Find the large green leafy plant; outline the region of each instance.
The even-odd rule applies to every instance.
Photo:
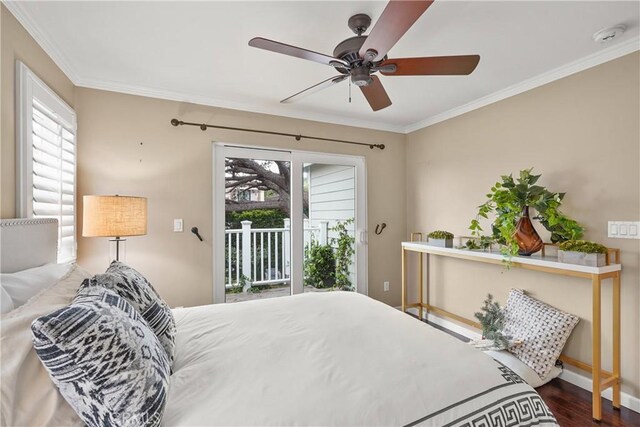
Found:
[[[501,180],[496,183],[486,195],[487,200],[479,206],[476,218],[472,220],[469,228],[474,236],[481,237],[483,229],[480,225],[481,218],[489,219],[489,214],[495,213],[495,219],[492,225],[492,237],[499,243],[503,245],[502,252],[507,258],[517,255],[519,250],[518,245],[514,237],[517,222],[525,206],[532,208],[537,212],[536,218],[551,234],[551,241],[555,243],[582,238],[584,230],[582,226],[574,220],[561,213],[559,209],[565,194],[552,192],[541,186],[536,184],[541,175],[532,175],[533,168],[520,171],[518,178],[514,179],[512,175],[501,175]]]
[[[336,261],[333,248],[329,245],[323,245],[317,244],[314,240],[305,250],[304,279],[304,284],[308,286],[312,286],[316,288],[331,288],[335,283]]]

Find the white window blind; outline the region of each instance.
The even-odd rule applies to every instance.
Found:
[[[58,240],[58,263],[76,260],[76,202],[76,116],[74,111],[23,64],[18,61],[16,74],[19,80],[17,86],[19,107],[18,116],[18,205],[20,216],[36,218],[58,218],[59,233]]]

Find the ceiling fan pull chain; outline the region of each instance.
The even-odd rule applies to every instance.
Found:
[[[349,79],[349,103],[351,103],[351,79]]]

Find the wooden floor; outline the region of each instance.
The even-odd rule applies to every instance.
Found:
[[[594,421],[591,416],[591,404],[592,394],[588,391],[578,387],[561,379],[555,379],[536,390],[547,404],[555,416],[558,422],[562,427],[585,426],[640,426],[640,414],[624,407],[619,410],[614,410],[609,400],[603,399],[602,410],[602,421],[598,422]]]
[[[560,379],[555,379],[547,384],[536,389],[555,416],[561,427],[604,426],[627,427],[640,427],[640,414],[624,407],[619,410],[614,410],[609,400],[603,399],[602,412],[602,419],[599,423],[592,419],[591,403],[592,393]],[[466,337],[429,322],[424,322],[465,342],[469,341]]]

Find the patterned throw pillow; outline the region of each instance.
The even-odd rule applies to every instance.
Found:
[[[160,426],[169,386],[170,366],[165,352],[154,333],[130,304],[113,292],[106,289],[95,289],[98,293],[79,296],[68,306],[35,320],[31,325],[35,350],[60,392],[82,420],[89,426]]]
[[[78,291],[78,296],[91,291],[93,287],[103,287],[114,291],[132,305],[142,316],[155,333],[166,352],[169,362],[173,363],[175,344],[176,327],[174,318],[170,308],[154,289],[146,278],[134,269],[121,262],[113,261],[104,274],[98,274],[83,282]]]
[[[560,355],[567,340],[579,320],[577,316],[564,312],[531,297],[525,294],[522,290],[511,289],[505,309],[505,324],[502,333],[512,336],[513,340],[522,340],[520,345],[509,349],[513,354],[537,373],[541,378],[545,378],[549,373]]]

